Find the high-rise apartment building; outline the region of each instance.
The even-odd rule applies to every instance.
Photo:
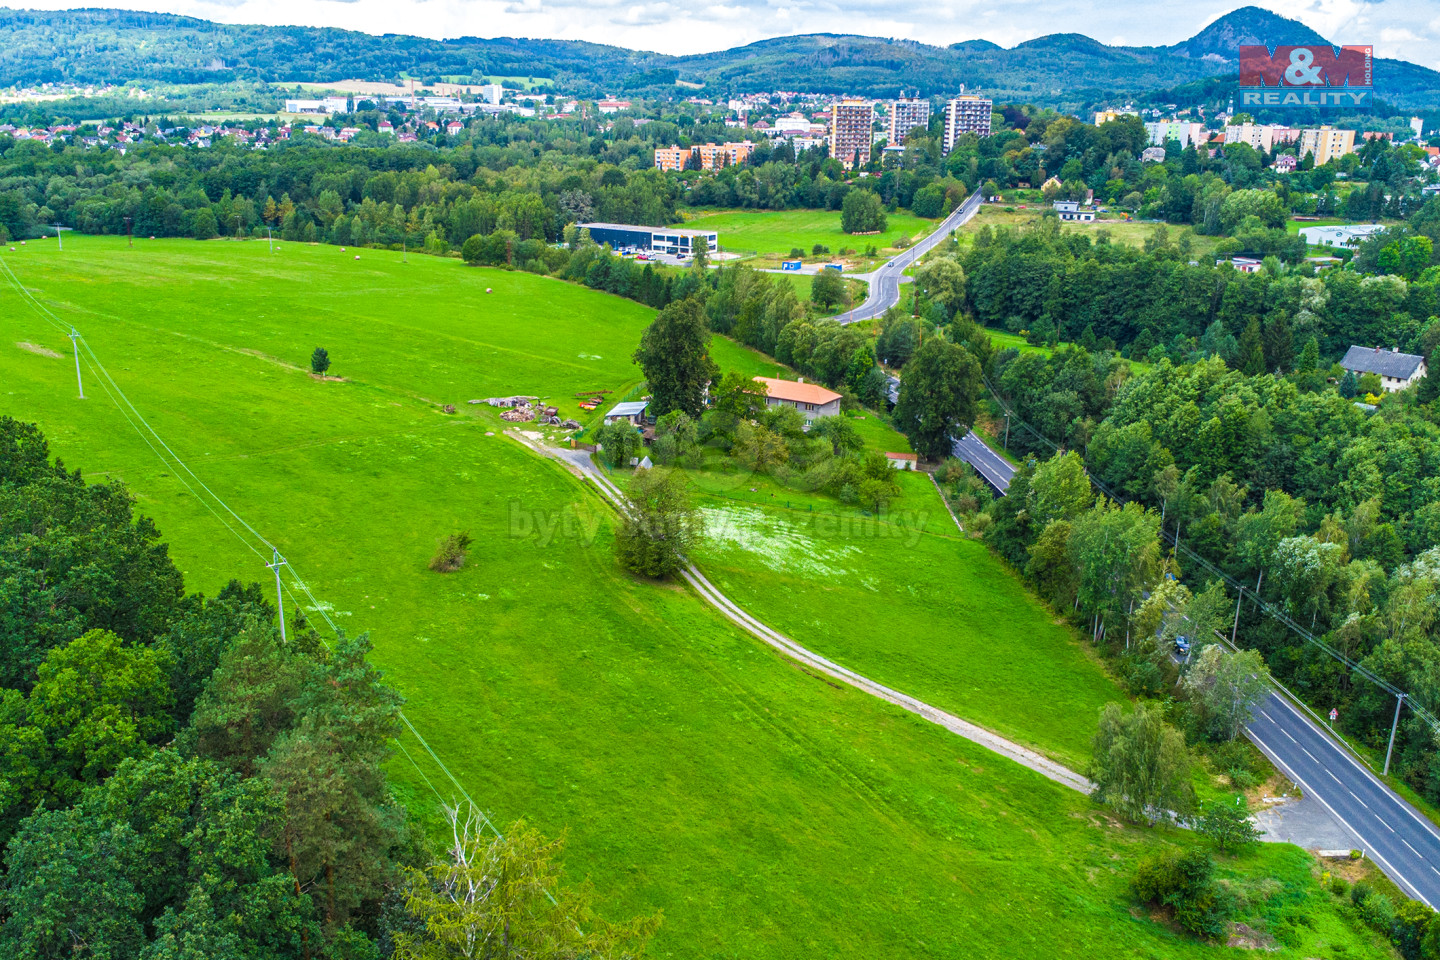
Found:
[[[848,99],[837,102],[832,106],[830,136],[830,153],[847,169],[868,164],[870,159],[873,140],[874,106],[873,101]]]
[[[1301,132],[1299,152],[1302,158],[1307,152],[1314,154],[1314,165],[1319,166],[1354,151],[1355,131],[1338,129],[1327,126],[1323,126],[1317,129],[1306,129]]]
[[[931,109],[930,100],[918,98],[902,98],[891,101],[890,108],[889,142],[893,145],[903,145],[910,130],[918,127],[923,128],[928,126]]]
[[[967,133],[974,133],[982,137],[989,137],[991,129],[992,102],[988,99],[967,95],[963,95],[948,101],[945,108],[942,149],[945,154],[950,153],[961,135]]]

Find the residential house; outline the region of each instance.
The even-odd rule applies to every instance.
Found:
[[[1289,174],[1294,172],[1298,164],[1297,158],[1288,154],[1277,157],[1271,168],[1277,173]]]
[[[1063,221],[1090,222],[1094,221],[1096,217],[1096,212],[1093,208],[1083,206],[1077,201],[1055,201],[1053,207],[1059,219]]]
[[[838,415],[840,411],[841,395],[816,384],[806,382],[803,378],[796,381],[762,377],[753,378],[767,388],[765,399],[767,406],[785,405],[793,407],[801,413],[807,427],[817,418]]]
[[[1401,353],[1395,348],[1384,350],[1378,346],[1371,348],[1352,345],[1341,362],[1342,368],[1359,376],[1371,372],[1380,376],[1385,392],[1394,392],[1406,389],[1416,381],[1428,375],[1424,356]]]

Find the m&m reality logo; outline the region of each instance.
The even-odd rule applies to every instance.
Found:
[[[1272,51],[1265,45],[1246,45],[1239,48],[1241,105],[1261,106],[1366,107],[1373,94],[1373,59],[1371,45],[1334,47],[1328,45],[1278,46]]]

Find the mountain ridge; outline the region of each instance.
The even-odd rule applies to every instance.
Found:
[[[1168,46],[1109,46],[1080,33],[1048,34],[1006,48],[980,38],[940,47],[916,41],[825,33],[769,38],[737,48],[680,56],[579,41],[506,37],[465,37],[437,40],[401,34],[372,35],[335,28],[219,24],[193,17],[96,8],[54,11],[0,9],[0,86],[53,82],[114,83],[132,80],[186,83],[257,79],[275,84],[366,79],[508,76],[551,77],[575,92],[624,95],[673,90],[676,80],[700,84],[717,96],[779,89],[882,97],[918,87],[926,93],[945,94],[959,89],[982,90],[993,98],[1075,109],[1084,104],[1135,97],[1233,75],[1239,43],[1329,43],[1306,24],[1248,5],[1210,22],[1192,37]],[[1399,106],[1428,107],[1440,99],[1440,73],[1404,61],[1376,60],[1377,95]]]

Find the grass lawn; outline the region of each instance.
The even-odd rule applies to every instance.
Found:
[[[1037,224],[1048,205],[1040,201],[1023,204],[984,204],[976,216],[957,232],[962,245],[968,243],[967,238],[984,226],[999,227],[1023,227]],[[1061,231],[1088,234],[1093,239],[1099,231],[1106,231],[1114,242],[1136,247],[1142,246],[1160,223],[1114,220],[1098,220],[1087,223],[1074,222],[1061,224]],[[1209,256],[1220,238],[1201,235],[1184,226],[1166,225],[1173,244],[1183,232],[1191,234],[1192,256],[1202,262]]]
[[[804,645],[870,677],[1038,749],[1078,770],[1086,763],[1099,709],[1107,702],[1126,698],[1088,650],[981,544],[960,535],[925,474],[902,474],[904,492],[884,524],[831,498],[786,490],[766,477],[704,472],[695,475],[714,532],[696,558],[709,577],[744,608]]]
[[[627,301],[528,274],[468,268],[456,261],[387,253],[285,243],[273,257],[262,243],[138,241],[68,235],[63,255],[47,240],[3,256],[61,323],[77,325],[132,402],[207,485],[275,543],[345,629],[372,632],[376,659],[407,699],[406,711],[471,795],[502,825],[524,816],[550,834],[568,833],[567,871],[594,881],[602,911],[611,917],[664,910],[652,957],[1058,957],[1102,941],[1106,957],[1203,958],[1217,953],[1132,909],[1125,887],[1135,859],[1161,845],[1199,842],[1187,835],[1117,826],[1081,797],[893,707],[808,674],[735,629],[684,589],[621,576],[613,561],[610,513],[583,484],[503,435],[496,410],[464,401],[498,394],[536,393],[573,414],[573,392],[601,388],[622,392],[639,379],[629,354],[653,312]],[[191,587],[212,592],[234,575],[263,581],[269,571],[154,456],[86,371],[86,401],[76,399],[68,340],[0,283],[0,412],[39,422],[59,457],[94,478],[121,478],[163,532]],[[1273,874],[1281,888],[1258,915],[1313,903],[1314,920],[1279,957],[1315,956],[1332,943],[1363,959],[1386,955],[1317,892],[1307,855],[1287,847],[1261,849],[1223,869],[1247,878]],[[878,569],[883,553],[855,565],[882,587],[922,595],[912,614],[890,603],[855,614],[878,626],[897,609],[911,627],[964,622],[931,604],[938,593],[969,603],[991,590],[1007,612],[1018,605],[1004,574],[961,563],[972,583]],[[834,633],[873,667],[929,684],[918,695],[970,697],[963,683],[941,676],[919,634],[867,652],[857,629]],[[419,768],[397,755],[391,774],[419,817],[434,813],[427,781],[453,797],[444,775],[406,739]],[[1036,742],[1074,743],[1051,716],[1087,711],[1097,671],[1078,661],[1080,693],[1032,709]],[[815,609],[819,583],[765,569],[771,596],[758,614],[791,628],[776,600],[792,589],[796,610]],[[425,569],[439,538],[463,528],[476,538],[464,570],[441,576]],[[952,541],[928,531],[911,559],[956,569]],[[330,350],[337,380],[317,381],[303,367],[317,344]],[[934,646],[965,645],[993,663],[1011,653],[939,634]],[[988,694],[961,705],[992,711],[1000,728],[1009,713]],[[850,610],[865,585],[845,582],[833,602]],[[1016,678],[1030,685],[1046,671],[1031,665]],[[1010,632],[1008,642],[1051,646]]]
[[[818,243],[828,247],[835,260],[841,248],[851,248],[862,252],[870,245],[876,246],[884,256],[903,235],[915,240],[933,229],[937,221],[916,217],[902,211],[889,214],[887,231],[874,235],[852,235],[841,232],[841,215],[839,211],[807,210],[772,211],[732,211],[712,212],[703,208],[686,211],[685,228],[690,229],[712,229],[718,231],[721,250],[756,252],[764,263],[787,258],[793,248],[801,248],[809,260],[813,246]],[[858,263],[866,258],[849,258]]]

